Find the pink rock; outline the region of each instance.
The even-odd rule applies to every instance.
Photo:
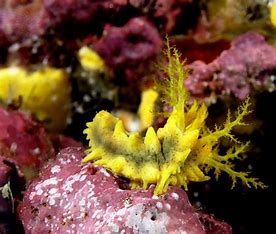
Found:
[[[200,213],[200,220],[203,224],[205,228],[206,234],[219,234],[217,233],[224,234],[230,234],[232,233],[232,229],[230,225],[224,222],[218,221],[211,215],[206,214],[202,213]]]
[[[254,32],[249,32],[235,38],[231,44],[231,48],[222,52],[218,58],[208,64],[200,61],[196,61],[188,66],[191,70],[191,74],[186,81],[186,85],[191,94],[198,97],[208,97],[212,92],[218,95],[228,95],[232,94],[239,99],[244,99],[251,91],[268,90],[274,89],[275,87],[274,79],[276,66],[276,48],[268,44],[263,36]]]
[[[21,40],[25,38],[32,39],[32,37],[41,35],[45,32],[49,23],[49,18],[48,13],[43,5],[41,0],[19,1],[21,0],[2,0],[0,4],[0,31],[2,30],[6,36],[10,41],[14,41]],[[1,22],[1,17],[2,19],[2,25]],[[1,41],[0,44],[1,47]]]
[[[205,233],[204,227],[199,220],[199,216],[190,204],[186,194],[183,190],[172,186],[165,195],[158,197],[153,197],[153,186],[148,190],[139,189],[135,190],[130,190],[124,186],[125,184],[105,169],[91,164],[81,164],[80,160],[84,157],[83,151],[79,148],[66,148],[61,151],[58,156],[56,161],[45,168],[41,174],[40,178],[36,179],[29,187],[26,192],[22,203],[19,209],[19,213],[26,233],[65,233],[69,230],[73,233],[94,233],[98,232],[125,233]]]
[[[35,122],[27,115],[21,112],[17,111],[8,111],[0,107],[0,154],[4,155],[7,158],[13,159],[21,169],[28,178],[33,177],[38,170],[41,165],[50,158],[54,157],[55,154],[54,149],[44,129],[41,124]],[[29,172],[29,176],[27,175]]]
[[[105,60],[107,64],[114,68],[125,66],[138,65],[139,63],[147,61],[152,58],[158,54],[161,48],[162,42],[159,34],[157,30],[149,21],[144,18],[132,18],[127,24],[122,27],[115,27],[108,25],[105,29],[102,37],[99,41],[95,43],[95,49]]]

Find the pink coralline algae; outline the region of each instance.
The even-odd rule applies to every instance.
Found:
[[[205,228],[206,234],[219,234],[217,233],[224,234],[228,234],[232,233],[232,229],[231,226],[224,222],[218,221],[211,215],[205,214],[201,213],[203,214],[200,214],[200,220],[203,224]]]
[[[94,45],[97,52],[105,59],[106,63],[112,67],[118,68],[127,65],[127,66],[136,65],[140,63],[150,59],[154,56],[157,55],[161,48],[162,42],[158,32],[156,28],[148,21],[144,18],[132,18],[127,24],[122,27],[118,27],[106,26],[106,27],[103,33],[103,37]]]
[[[186,193],[181,189],[174,187],[169,188],[168,192],[161,197],[154,197],[152,187],[148,190],[139,189],[135,190],[129,190],[126,181],[113,176],[110,172],[103,168],[89,163],[84,165],[80,163],[84,155],[83,151],[79,148],[71,147],[62,150],[58,155],[56,161],[48,165],[41,174],[40,178],[34,180],[27,190],[22,203],[19,208],[19,214],[23,224],[26,234],[33,233],[64,233],[69,230],[72,233],[101,233],[105,232],[120,233],[205,233],[205,230],[199,219],[199,215],[193,209],[188,200]]]
[[[150,52],[155,52],[160,46],[159,34],[170,33],[176,27],[183,31],[191,27],[191,22],[198,17],[191,17],[191,9],[197,8],[198,4],[191,0],[155,0],[151,1],[135,0],[128,1],[124,0],[46,0],[1,0],[0,5],[0,63],[5,64],[16,57],[22,65],[41,63],[47,61],[49,64],[60,67],[66,67],[74,64],[74,52],[76,52],[80,41],[84,41],[88,38],[93,38],[93,42],[97,42],[101,38],[101,46],[104,41],[108,42],[115,39],[105,35],[115,31],[116,37],[122,28],[122,37],[116,39],[115,49],[117,50],[120,43],[124,43],[121,47],[131,40],[123,38],[130,32],[140,44],[133,50],[132,54],[139,53],[135,57],[140,57],[150,46],[149,51],[142,57],[146,58]],[[142,20],[134,19],[138,17],[147,19],[140,25]],[[104,46],[112,52],[115,51],[108,45]],[[9,52],[13,57],[7,56],[7,49],[10,45]],[[183,15],[191,18],[191,20],[183,19]],[[129,68],[125,73],[132,73]],[[133,30],[129,28],[127,30],[128,25],[133,27]],[[152,42],[157,45],[153,48]],[[185,22],[180,25],[181,20]],[[136,42],[132,40],[132,45]],[[101,52],[106,55],[107,52]],[[145,43],[141,43],[143,39]],[[146,46],[141,48],[142,45]]]
[[[181,14],[186,13],[185,8],[194,2],[191,0],[171,0],[167,1],[161,0],[148,1],[134,0],[129,1],[123,0],[42,0],[30,0],[26,1],[14,0],[3,0],[0,4],[0,36],[4,32],[11,41],[20,40],[24,38],[29,38],[35,36],[41,36],[53,30],[58,32],[61,27],[69,24],[78,30],[82,30],[85,28],[79,28],[80,25],[92,28],[99,28],[106,23],[119,23],[130,19],[134,16],[146,16],[156,23],[161,22],[160,26],[164,26],[167,32],[171,30],[176,24],[177,19]],[[3,43],[0,40],[0,45]]]
[[[146,71],[150,71],[151,62],[160,52],[162,44],[162,40],[157,30],[152,23],[143,17],[137,17],[132,19],[123,26],[121,27],[117,27],[109,25],[106,26],[101,39],[94,43],[94,48],[104,59],[107,65],[111,68],[117,79],[115,80],[121,83],[127,83],[128,85],[137,86],[141,85],[141,81],[146,75]]]
[[[28,1],[12,0],[5,0],[0,2],[0,35],[2,33],[12,42],[20,42],[25,39],[31,39],[35,37],[43,36],[46,34],[50,34],[62,25],[69,23],[82,24],[87,23],[92,19],[94,15],[106,1],[93,1],[87,0],[83,1],[73,0],[67,0],[63,1],[59,0],[32,0]],[[4,42],[0,41],[0,47]]]
[[[248,32],[238,37],[232,41],[230,49],[222,52],[220,56],[209,64],[207,64],[201,61],[196,61],[189,65],[192,73],[186,81],[187,88],[191,93],[194,96],[202,98],[207,97],[213,93],[217,95],[227,95],[231,94],[241,100],[248,96],[252,90],[272,90],[276,87],[274,83],[276,67],[276,48],[268,44],[263,36],[254,32]]]
[[[42,125],[34,121],[25,113],[12,110],[6,110],[0,107],[0,233],[6,234],[17,233],[23,233],[22,228],[16,215],[16,209],[19,202],[23,196],[22,192],[25,190],[26,182],[29,183],[37,174],[42,165],[55,156],[55,151],[58,151],[63,148],[70,146],[77,146],[82,148],[81,144],[68,137],[60,135],[55,135],[49,136],[45,131]]]
[[[44,129],[41,124],[35,122],[27,115],[18,111],[8,111],[0,107],[0,153],[4,154],[8,158],[13,159],[20,167],[23,171],[32,169],[37,170],[41,166],[43,162],[50,158],[54,156],[54,149]]]
[[[44,5],[47,10],[48,11],[52,21],[51,22],[53,27],[55,25],[52,23],[61,23],[67,21],[69,21],[79,23],[86,23],[92,20],[97,13],[98,11],[103,10],[106,4],[111,3],[113,2],[109,0],[92,0],[94,1],[89,0],[85,0],[81,1],[77,0],[64,0],[66,1],[58,0],[43,0]],[[109,6],[112,8],[113,6],[114,5]]]
[[[82,144],[72,139],[72,138],[61,135],[48,135],[45,130],[42,124],[38,123],[25,113],[13,110],[6,110],[0,107],[0,155],[4,156],[8,160],[12,160],[23,172],[28,181],[37,175],[38,171],[42,166],[45,163],[50,159],[54,158],[57,152],[64,148],[73,146],[83,148]]]
[[[0,2],[0,34],[3,33],[9,40],[11,42],[19,41],[25,39],[29,39],[33,37],[33,36],[37,36],[43,34],[46,30],[49,23],[49,17],[48,13],[43,5],[41,0],[22,1],[18,0],[5,0]],[[0,46],[5,42],[1,40],[0,42]]]

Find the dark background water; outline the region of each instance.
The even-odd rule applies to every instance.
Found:
[[[249,233],[272,233],[275,228],[274,218],[275,200],[275,176],[276,166],[275,162],[276,150],[276,114],[275,110],[276,96],[276,92],[270,93],[266,92],[256,97],[256,114],[257,118],[263,120],[263,125],[249,137],[255,151],[249,155],[247,159],[238,166],[245,169],[249,164],[253,175],[261,179],[269,187],[266,189],[248,189],[240,183],[231,191],[231,181],[227,176],[223,176],[217,181],[213,180],[206,183],[191,184],[189,195],[192,203],[197,207],[205,212],[214,214],[216,218],[223,220],[231,225],[234,233],[244,234]]]

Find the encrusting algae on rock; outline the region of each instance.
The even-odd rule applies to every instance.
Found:
[[[87,128],[84,132],[89,140],[89,148],[83,162],[93,161],[97,165],[101,165],[109,169],[119,176],[125,177],[129,179],[133,188],[139,187],[148,188],[150,184],[156,184],[154,194],[159,195],[165,192],[169,185],[183,186],[186,191],[190,182],[197,182],[209,180],[211,178],[206,174],[213,169],[217,178],[221,172],[227,173],[231,178],[233,182],[231,187],[235,186],[237,179],[240,179],[243,183],[249,187],[256,187],[265,188],[266,186],[256,178],[249,177],[248,173],[235,171],[233,160],[240,159],[240,154],[246,151],[248,143],[242,144],[232,135],[231,131],[236,126],[245,125],[244,118],[249,112],[250,103],[248,98],[238,109],[236,117],[234,119],[229,112],[226,121],[222,127],[217,127],[213,130],[207,129],[205,121],[208,114],[207,108],[205,104],[201,104],[194,100],[192,104],[188,104],[188,94],[184,86],[184,81],[188,74],[184,68],[184,62],[181,61],[179,52],[175,48],[171,49],[168,42],[166,54],[168,58],[168,65],[159,65],[166,78],[162,82],[158,84],[158,90],[164,97],[163,101],[172,108],[172,112],[170,113],[166,124],[161,128],[156,131],[151,127],[148,128],[144,136],[136,132],[132,133],[127,132],[123,126],[123,122],[106,111],[99,112],[91,122],[87,124]],[[228,138],[233,142],[234,146],[229,149],[224,156],[219,154],[219,146],[221,138]]]

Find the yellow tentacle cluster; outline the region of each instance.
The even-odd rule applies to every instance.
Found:
[[[206,127],[205,123],[208,113],[207,108],[204,104],[200,104],[195,100],[192,105],[187,105],[187,94],[184,85],[184,81],[187,75],[185,70],[183,70],[183,62],[181,62],[179,53],[174,49],[172,54],[168,46],[168,65],[161,67],[164,73],[169,78],[160,83],[159,91],[164,94],[164,99],[173,109],[164,127],[160,128],[156,131],[150,126],[147,130],[145,136],[142,136],[138,133],[129,133],[124,129],[122,121],[105,111],[98,112],[93,121],[87,124],[87,128],[84,132],[89,140],[89,147],[88,154],[83,160],[83,162],[94,161],[96,165],[101,165],[112,170],[115,174],[129,178],[133,187],[141,187],[146,188],[151,184],[156,184],[154,194],[158,195],[166,191],[169,185],[183,186],[186,190],[189,182],[194,181],[204,181],[210,179],[206,174],[210,169],[214,169],[217,176],[223,171],[230,175],[233,181],[233,187],[238,177],[248,186],[261,187],[265,186],[255,178],[249,178],[247,173],[241,172],[236,172],[232,163],[232,159],[238,159],[240,154],[246,149],[247,144],[239,144],[231,133],[233,127],[240,125],[244,125],[243,118],[248,112],[248,108],[250,104],[248,98],[238,110],[237,116],[232,120],[230,113],[224,125],[224,126],[211,131]],[[219,141],[223,136],[231,139],[236,143],[233,147],[229,149],[225,155],[219,155],[218,149]]]

